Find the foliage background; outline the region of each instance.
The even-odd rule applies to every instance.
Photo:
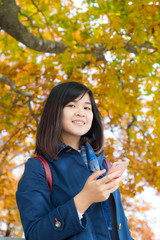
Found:
[[[29,156],[33,156],[36,130],[45,99],[52,88],[58,83],[68,81],[78,81],[87,85],[93,92],[102,115],[106,135],[105,148],[106,155],[112,162],[120,159],[129,161],[129,165],[126,183],[121,186],[121,190],[126,211],[130,213],[129,218],[132,234],[135,239],[155,239],[151,229],[145,221],[138,220],[135,213],[139,211],[144,212],[150,207],[146,204],[140,206],[135,202],[130,203],[129,199],[142,192],[146,183],[160,192],[160,169],[159,165],[160,153],[160,145],[159,141],[160,133],[159,123],[160,119],[160,37],[160,1],[137,0],[133,1],[125,0],[85,0],[77,7],[72,0],[61,1],[43,0],[18,1],[12,0],[0,0],[0,24],[1,28],[0,39],[0,152],[0,207],[1,211],[0,220],[0,234],[6,236],[22,236],[22,230],[14,197],[19,174],[16,174]],[[15,177],[13,169],[17,169]]]

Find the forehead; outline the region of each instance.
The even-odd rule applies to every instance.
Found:
[[[75,102],[79,102],[91,104],[91,100],[89,94],[87,93],[86,92],[83,96],[83,94],[78,97],[73,101]]]

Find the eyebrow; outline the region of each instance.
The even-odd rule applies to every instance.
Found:
[[[83,102],[86,104],[92,105],[91,102]],[[73,102],[79,102],[76,100],[72,100],[74,101],[70,101]]]

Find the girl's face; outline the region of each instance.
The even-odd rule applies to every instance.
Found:
[[[75,101],[70,102],[63,108],[62,119],[62,127],[61,138],[64,143],[68,145],[72,146],[72,142],[76,144],[77,143],[79,143],[80,137],[85,134],[90,130],[92,124],[93,116],[92,107],[89,95],[87,92],[83,97],[81,96],[74,100]]]

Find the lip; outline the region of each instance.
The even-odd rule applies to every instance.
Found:
[[[83,125],[81,126],[85,125],[85,122],[83,120],[74,120],[71,122],[77,125]]]

